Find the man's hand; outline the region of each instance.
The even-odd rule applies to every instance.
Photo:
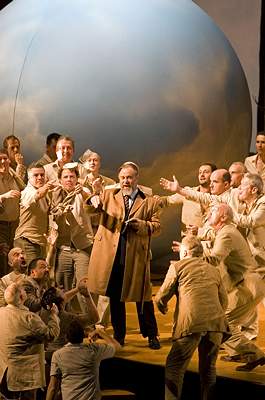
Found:
[[[91,197],[90,200],[91,203],[94,208],[98,208],[101,202],[100,199],[99,195],[95,195]]]
[[[18,153],[16,153],[14,157],[15,159],[15,163],[16,161],[17,165],[24,165],[24,158],[22,154]]]
[[[93,192],[96,194],[98,194],[102,192],[103,190],[102,179],[100,178],[96,178],[98,179],[95,179],[92,183]]]
[[[1,201],[3,199],[11,199],[20,198],[21,194],[20,191],[16,190],[11,190],[1,195],[0,197]]]
[[[158,309],[161,313],[165,315],[167,313],[168,309],[167,305],[164,305],[159,299],[158,302],[155,298],[155,303]]]
[[[45,197],[45,195],[46,195],[48,191],[52,191],[56,186],[57,185],[50,181],[46,183],[41,187],[37,190],[37,198],[39,199]]]
[[[197,236],[198,234],[198,226],[189,224],[189,225],[186,226],[187,233],[190,235]]]
[[[173,241],[172,244],[172,248],[173,252],[179,252],[180,248],[180,242],[176,241]]]
[[[127,226],[136,231],[137,231],[141,228],[143,221],[141,219],[137,218],[133,218],[126,221]]]
[[[87,287],[87,283],[88,279],[89,278],[85,277],[81,279],[78,284],[78,289],[79,293],[85,297],[89,297],[89,293]]]
[[[50,309],[51,314],[56,315],[58,316],[59,312],[58,307],[57,308],[56,304],[53,303]]]
[[[163,188],[164,189],[175,193],[176,191],[177,193],[180,188],[180,186],[175,176],[173,174],[173,181],[170,181],[164,178],[160,178],[160,184]]]

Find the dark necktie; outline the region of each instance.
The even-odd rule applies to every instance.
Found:
[[[129,203],[130,196],[128,195],[124,195],[125,212],[126,216],[128,216],[130,208],[130,201]]]

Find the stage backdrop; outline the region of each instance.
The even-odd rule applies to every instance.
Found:
[[[124,161],[133,160],[141,166],[141,183],[153,188],[154,192],[161,193],[158,182],[160,176],[171,177],[173,173],[179,177],[182,184],[196,184],[195,175],[200,162],[214,161],[219,167],[229,165],[231,161],[244,159],[249,147],[251,131],[251,106],[247,83],[238,58],[225,37],[212,20],[192,1],[182,0],[60,0],[16,0],[0,12],[0,137],[13,133],[21,138],[27,163],[39,157],[43,151],[45,138],[48,133],[55,131],[71,135],[76,141],[76,159],[87,147],[102,154],[104,171],[114,178],[117,167]],[[161,266],[169,256],[171,243],[177,232],[177,210],[173,209],[163,213],[163,235],[154,241],[153,255],[154,265]]]

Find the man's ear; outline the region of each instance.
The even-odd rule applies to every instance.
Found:
[[[254,186],[252,186],[251,189],[251,193],[253,194],[257,194],[258,188]]]

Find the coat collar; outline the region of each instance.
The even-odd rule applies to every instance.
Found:
[[[138,192],[135,199],[133,204],[130,210],[129,216],[131,217],[139,208],[145,200],[147,196],[146,196],[142,190],[138,187]],[[123,211],[124,217],[125,215],[125,208],[123,196],[122,192],[120,188],[117,188],[114,192],[114,196],[120,205]]]

